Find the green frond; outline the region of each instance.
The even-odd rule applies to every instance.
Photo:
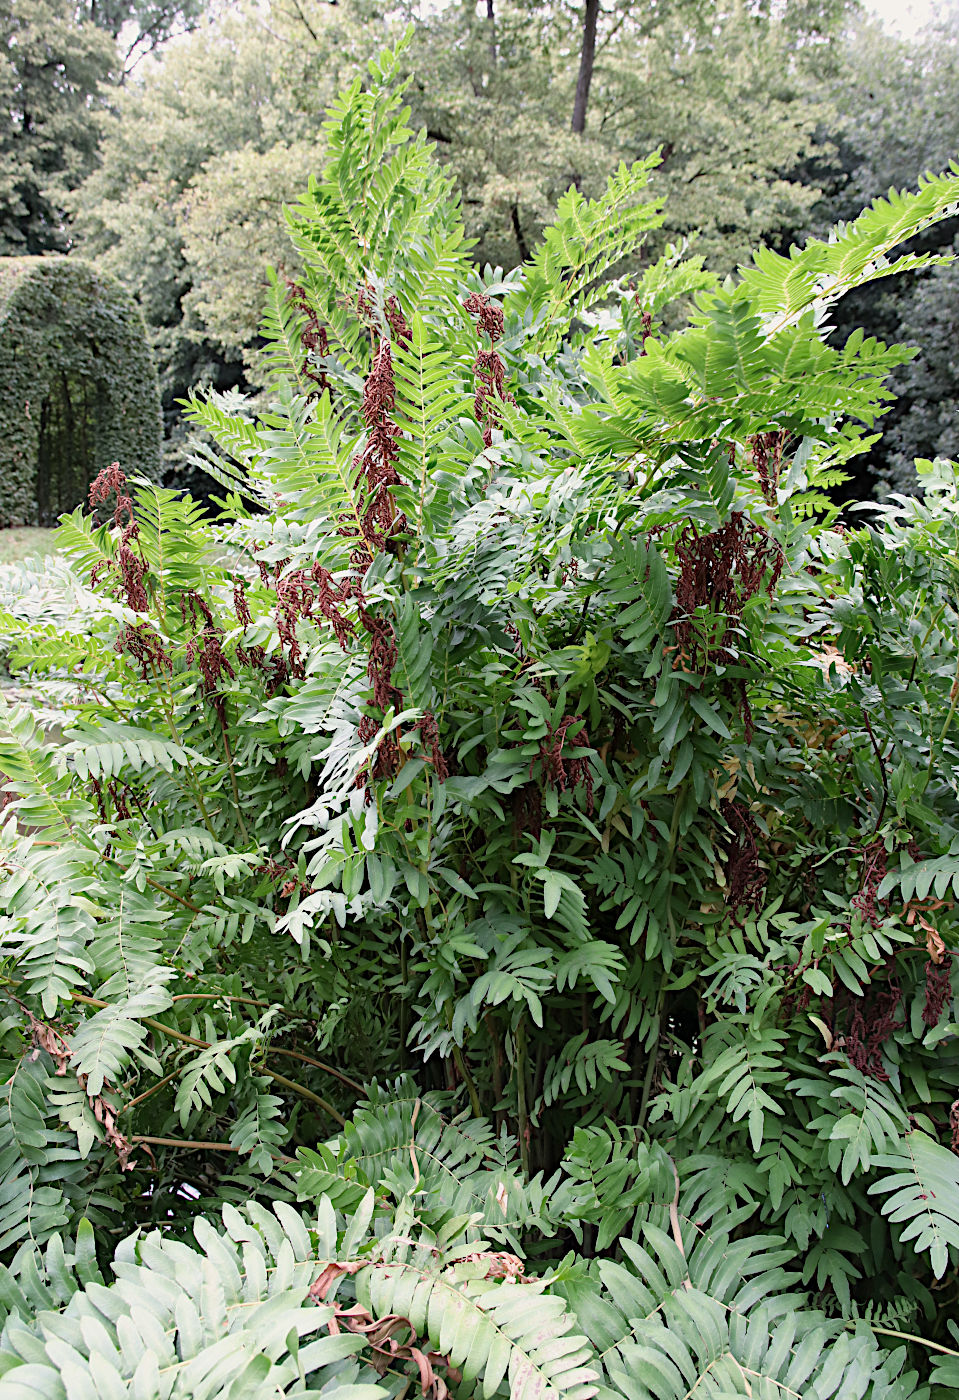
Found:
[[[427,1334],[434,1347],[462,1374],[465,1383],[479,1382],[484,1397],[493,1397],[504,1387],[512,1400],[530,1400],[537,1396],[589,1400],[597,1393],[592,1350],[586,1338],[573,1332],[576,1322],[561,1298],[543,1293],[543,1284],[532,1280],[522,1283],[496,1282],[486,1277],[489,1267],[482,1240],[446,1253],[427,1241],[418,1247],[402,1239],[384,1241],[381,1261],[361,1270],[357,1277],[357,1298],[378,1317],[398,1313],[407,1317],[416,1332]]]
[[[291,303],[287,287],[273,268],[267,268],[269,287],[264,306],[261,328],[261,334],[267,343],[265,349],[260,352],[259,360],[271,382],[289,380],[299,394],[308,394],[314,385],[302,371],[306,353],[300,337],[307,320],[305,313],[296,309]]]
[[[625,535],[613,541],[609,568],[604,577],[604,591],[613,610],[617,626],[623,633],[628,650],[642,651],[648,649],[652,641],[659,636],[671,612],[673,600],[671,583],[665,562],[655,546],[638,536],[631,538]]]
[[[906,1226],[901,1232],[902,1241],[912,1242],[914,1250],[929,1253],[933,1272],[937,1278],[942,1278],[959,1244],[959,1183],[957,1179],[954,1154],[922,1132],[914,1130],[897,1139],[894,1149],[876,1156],[874,1165],[885,1173],[869,1187],[870,1194],[886,1197],[881,1203],[882,1213],[895,1222]]]
[[[0,1249],[8,1260],[23,1251],[29,1254],[85,1211],[98,1225],[113,1224],[119,1207],[108,1189],[117,1182],[106,1173],[98,1184],[95,1169],[86,1164],[74,1130],[62,1131],[57,1107],[48,1093],[49,1061],[42,1061],[23,1061],[0,1089]]]
[[[572,185],[559,201],[555,222],[544,232],[542,241],[523,271],[521,288],[509,293],[506,308],[532,323],[535,347],[541,354],[560,343],[574,320],[610,294],[613,285],[605,280],[612,269],[638,251],[648,233],[663,223],[662,202],[645,196],[650,174],[661,163],[657,153],[628,167],[621,162],[600,199],[588,200]]]
[[[450,423],[472,414],[471,370],[468,356],[461,354],[458,363],[451,363],[448,346],[417,313],[411,320],[411,339],[409,345],[394,343],[393,362],[396,379],[396,408],[394,419],[401,431],[399,469],[405,483],[396,493],[396,499],[408,517],[413,535],[420,536],[427,524],[432,524],[431,502],[440,486],[439,471],[445,465],[443,449]]]
[[[598,1269],[601,1291],[592,1278],[559,1285],[594,1338],[608,1387],[628,1400],[682,1400],[692,1393],[715,1397],[804,1395],[871,1394],[870,1385],[877,1385],[876,1393],[902,1397],[912,1396],[912,1377],[899,1378],[905,1353],[885,1354],[865,1327],[854,1340],[839,1325],[808,1309],[802,1294],[791,1289],[797,1278],[781,1268],[789,1255],[772,1236],[731,1241],[725,1233],[699,1235],[688,1225],[679,1236],[648,1225],[642,1243],[623,1240],[624,1263],[602,1262]]]
[[[764,247],[754,254],[752,265],[740,270],[743,285],[758,311],[771,319],[770,334],[793,322],[804,310],[815,304],[826,307],[850,290],[880,278],[944,260],[938,257],[909,255],[889,260],[891,251],[935,223],[951,216],[959,207],[959,166],[951,165],[951,174],[921,176],[917,192],[890,190],[887,198],[878,198],[852,223],[838,226],[828,241],[810,239],[801,250],[794,247],[786,257]]]
[[[24,826],[44,829],[57,838],[66,838],[75,830],[81,831],[93,822],[94,810],[90,803],[73,795],[71,782],[58,765],[53,750],[47,746],[42,732],[26,708],[12,708],[0,695],[0,772],[7,780],[5,785],[8,791],[17,794],[16,809]]]
[[[223,1231],[198,1218],[193,1248],[154,1232],[120,1245],[113,1268],[117,1280],[106,1288],[89,1277],[89,1252],[50,1241],[33,1292],[47,1290],[50,1299],[34,1320],[26,1321],[28,1307],[22,1304],[5,1328],[0,1396],[14,1400],[64,1400],[75,1395],[108,1396],[134,1394],[144,1400],[198,1400],[199,1396],[233,1398],[304,1393],[302,1386],[318,1387],[332,1400],[386,1400],[388,1393],[372,1369],[357,1359],[365,1340],[352,1333],[329,1334],[332,1307],[314,1304],[307,1292],[319,1272],[315,1255],[336,1254],[336,1224],[328,1202],[322,1202],[313,1235],[295,1212],[279,1203],[273,1214],[251,1205],[242,1213],[231,1205],[223,1209]]]
[[[125,770],[139,774],[151,769],[172,773],[175,768],[189,762],[195,767],[209,766],[212,761],[197,750],[185,747],[164,736],[127,724],[100,718],[95,725],[81,722],[65,732],[66,743],[57,747],[56,760],[69,765],[83,780],[91,777],[100,780],[115,778]]]

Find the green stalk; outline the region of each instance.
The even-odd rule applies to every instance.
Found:
[[[949,729],[959,704],[959,661],[957,661],[956,677],[953,682],[950,693],[950,706],[938,738],[938,744],[941,746]],[[927,772],[927,778],[931,778],[933,770],[935,755],[935,750],[930,743],[930,754]]]
[[[453,1045],[453,1059],[458,1071],[466,1086],[470,1100],[471,1108],[475,1117],[479,1118],[483,1116],[481,1104],[475,1082],[469,1070],[460,1046]]]
[[[527,1095],[527,1043],[525,1015],[520,1018],[515,1034],[517,1089],[518,1132],[522,1171],[526,1180],[530,1179],[530,1128]]]
[[[502,1046],[496,1034],[495,1026],[491,1013],[486,1012],[484,1019],[490,1039],[492,1050],[492,1072],[494,1100],[496,1105],[501,1104],[503,1096],[503,1082],[502,1078],[503,1052]],[[502,1109],[495,1111],[495,1125],[498,1134],[501,1127],[503,1118]]]
[[[657,1007],[657,1027],[655,1039],[648,1056],[637,1122],[640,1128],[644,1128],[655,1068],[658,1057],[660,1038],[662,992]]]
[[[917,1335],[878,1326],[871,1323],[866,1323],[875,1334],[887,1336],[917,1343],[942,1354],[959,1358],[959,1351]]]
[[[408,1066],[407,1042],[409,1033],[409,1011],[407,995],[408,981],[408,953],[405,936],[400,933],[400,971],[402,992],[399,1017],[400,1027],[400,1068],[405,1071]]]
[[[234,762],[233,754],[225,722],[219,714],[217,716],[219,721],[235,807],[241,836],[246,845],[251,845],[251,839],[243,817]]]

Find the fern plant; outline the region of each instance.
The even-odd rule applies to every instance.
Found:
[[[225,1207],[218,1227],[199,1217],[190,1246],[154,1233],[122,1242],[105,1276],[100,1270],[90,1224],[82,1220],[74,1242],[54,1234],[41,1255],[28,1255],[16,1277],[5,1275],[0,1352],[0,1397],[43,1397],[88,1393],[159,1397],[330,1394],[346,1400],[375,1400],[404,1393],[415,1376],[426,1394],[444,1395],[451,1384],[488,1397],[561,1397],[686,1395],[691,1389],[714,1396],[791,1393],[829,1397],[841,1393],[895,1400],[913,1394],[913,1377],[902,1373],[903,1352],[885,1354],[865,1327],[853,1335],[806,1308],[781,1266],[784,1253],[771,1239],[731,1242],[727,1234],[684,1234],[673,1202],[673,1235],[648,1222],[641,1244],[623,1241],[623,1262],[593,1266],[571,1255],[542,1275],[528,1274],[522,1257],[489,1248],[479,1215],[454,1216],[437,1232],[417,1217],[415,1197],[405,1193],[388,1209],[368,1187],[344,1215],[322,1194],[306,1217],[286,1205]],[[465,1164],[457,1186],[469,1194],[472,1170]]]
[[[886,376],[912,352],[855,335],[833,346],[827,312],[839,294],[920,263],[894,249],[957,206],[955,171],[878,202],[850,225],[783,258],[766,250],[723,286],[674,252],[635,276],[628,264],[660,217],[649,160],[618,172],[594,204],[571,191],[530,262],[509,272],[472,266],[451,184],[407,119],[401,44],[338,100],[327,127],[329,165],[287,217],[305,272],[295,286],[274,278],[264,329],[274,397],[262,413],[236,393],[191,402],[200,459],[226,492],[218,520],[118,463],[103,470],[84,509],[61,522],[62,600],[55,615],[10,605],[0,620],[5,653],[40,705],[1,710],[2,825],[0,1242],[17,1302],[0,1394],[57,1393],[43,1367],[65,1366],[64,1394],[135,1385],[125,1285],[151,1268],[164,1315],[133,1393],[298,1394],[330,1384],[401,1390],[419,1356],[426,1392],[676,1394],[922,1396],[933,1355],[941,1378],[954,1351],[959,1065],[954,1021],[959,774],[959,479],[951,463],[925,463],[925,497],[838,519],[843,464],[870,444],[889,402]],[[113,1304],[89,1285],[50,1322],[44,1288],[60,1289],[80,1219],[92,1221],[103,1268],[121,1237]],[[262,1299],[275,1276],[285,1297],[247,1333],[236,1298]],[[232,1248],[208,1224],[190,1245],[192,1220],[222,1217]],[[321,1224],[307,1227],[295,1208],[323,1197]],[[303,1362],[317,1316],[329,1334]]]

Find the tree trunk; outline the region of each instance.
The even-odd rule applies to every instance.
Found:
[[[494,0],[486,0],[487,20],[489,27],[489,49],[491,65],[495,70],[498,60],[498,48],[496,34]]]
[[[521,262],[525,262],[529,256],[529,247],[520,223],[518,205],[515,201],[510,207],[511,220]]]
[[[580,64],[578,73],[571,126],[572,133],[584,134],[590,87],[593,73],[599,8],[599,0],[585,0],[585,7]]]

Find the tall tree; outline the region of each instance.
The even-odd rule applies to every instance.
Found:
[[[5,38],[0,58],[0,253],[40,253],[67,248],[69,241],[65,213],[66,197],[94,168],[99,137],[96,112],[105,105],[105,86],[115,62],[115,47],[108,35],[87,20],[78,20],[69,0],[0,0],[0,30]]]
[[[77,235],[84,251],[133,290],[141,304],[157,357],[167,428],[168,462],[178,468],[182,443],[178,402],[191,385],[206,382],[222,390],[244,382],[251,368],[266,288],[266,266],[285,261],[292,272],[281,207],[323,162],[323,139],[318,118],[339,80],[352,76],[354,46],[363,27],[345,4],[313,14],[302,8],[274,15],[271,23],[253,12],[231,12],[207,22],[159,58],[148,61],[114,97],[111,112],[104,117],[99,167],[72,199]]]
[[[959,153],[959,11],[955,8],[908,41],[888,35],[877,23],[862,19],[856,28],[833,80],[840,117],[836,130],[837,158],[822,174],[828,195],[817,209],[816,232],[839,219],[849,219],[875,195],[910,184],[917,171],[943,171]],[[909,277],[865,288],[837,309],[835,336],[839,342],[860,323],[882,338],[921,347],[917,358],[896,372],[891,383],[898,396],[882,423],[883,437],[857,464],[856,490],[860,495],[920,489],[914,459],[959,456],[959,371],[955,350],[955,329],[959,307],[959,278],[954,265],[938,268],[930,275]],[[959,220],[951,219],[933,227],[913,243],[914,251],[959,252]]]
[[[585,130],[587,109],[595,59],[597,28],[600,7],[599,0],[585,0],[584,6],[582,39],[571,126],[573,133],[582,134]]]

